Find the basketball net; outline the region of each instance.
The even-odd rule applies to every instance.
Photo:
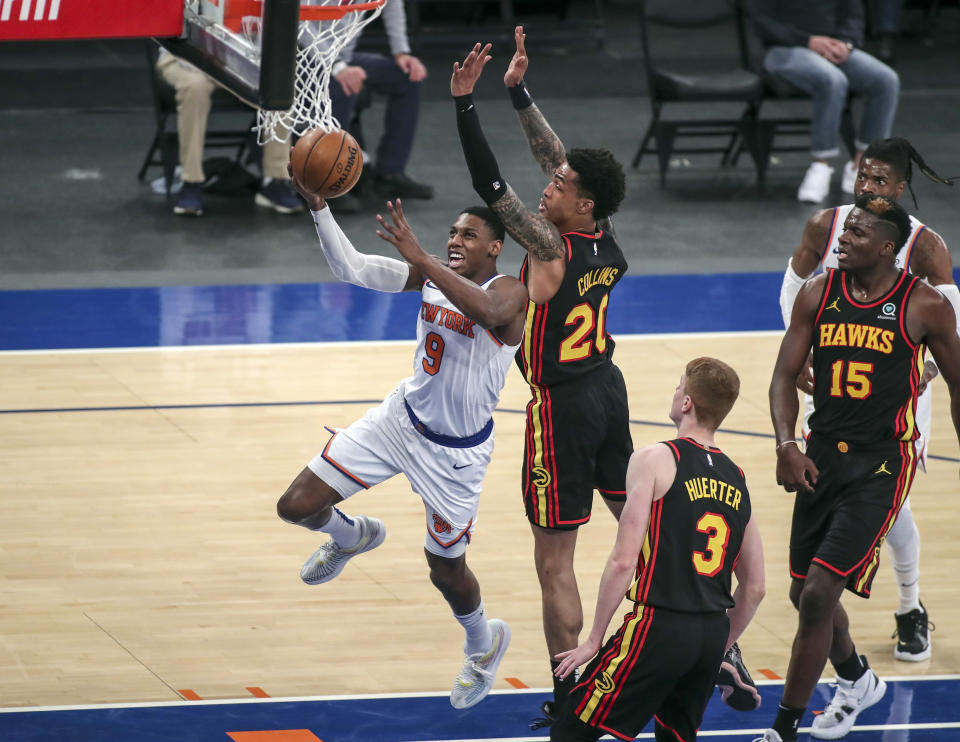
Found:
[[[342,128],[340,122],[333,117],[329,91],[333,66],[341,52],[369,23],[379,16],[386,0],[303,0],[301,7],[295,75],[294,102],[288,111],[259,111],[256,129],[260,145],[272,140],[284,142],[291,131],[299,136],[309,130],[319,128],[329,131]],[[396,3],[403,0],[389,0]]]

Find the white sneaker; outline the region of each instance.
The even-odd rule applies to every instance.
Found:
[[[753,742],[783,742],[781,736],[773,728],[765,730],[763,736],[754,739]]]
[[[837,688],[834,697],[823,713],[815,717],[810,734],[816,739],[838,739],[847,735],[861,712],[881,700],[886,690],[886,683],[876,675],[874,671],[868,667],[865,673],[856,681],[851,681],[840,678],[836,678]],[[862,661],[866,664],[866,659],[861,656]]]
[[[361,538],[358,544],[348,549],[343,548],[332,539],[320,546],[303,565],[300,572],[301,579],[308,584],[320,584],[330,581],[340,573],[348,561],[355,556],[375,548],[383,543],[386,535],[384,523],[378,519],[363,515],[355,516],[361,528]]]
[[[858,168],[854,165],[853,161],[848,161],[843,169],[841,179],[841,191],[846,194],[851,195],[855,194],[855,189],[858,173]]]
[[[457,709],[467,709],[479,703],[492,689],[497,669],[509,645],[511,636],[510,628],[504,621],[497,619],[489,619],[489,624],[493,638],[493,646],[485,653],[477,653],[466,656],[461,670],[454,683],[450,698],[451,705]]]
[[[823,162],[815,161],[810,165],[798,190],[797,197],[799,201],[809,203],[821,203],[829,193],[831,177],[833,173],[833,168]]]

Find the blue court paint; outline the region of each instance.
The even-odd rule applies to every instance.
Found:
[[[415,321],[420,303],[419,293],[386,294],[340,283],[304,284],[9,291],[0,293],[0,350],[64,349],[408,339],[415,338]],[[617,286],[608,311],[608,328],[612,334],[773,330],[781,328],[778,297],[781,274],[748,274],[661,276],[626,276]]]
[[[173,705],[0,712],[0,740],[25,742],[229,742],[227,732],[308,729],[325,742],[431,742],[442,740],[548,739],[548,729],[530,730],[529,725],[547,691],[497,691],[471,710],[454,711],[446,696],[398,696],[312,700],[267,700],[251,702],[188,703]],[[960,738],[960,711],[954,701],[960,688],[960,678],[928,680],[890,681],[884,699],[860,715],[851,742],[929,742]],[[750,739],[773,721],[783,684],[761,684],[762,706],[753,713],[738,713],[725,706],[716,693],[708,707],[702,727],[703,732],[727,731],[709,739],[732,740]],[[821,708],[833,696],[830,686],[821,684],[816,691],[810,707]],[[812,723],[812,714],[804,716],[804,727]]]

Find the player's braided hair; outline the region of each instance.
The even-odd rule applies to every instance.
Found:
[[[895,252],[900,250],[907,240],[911,231],[910,219],[905,209],[892,198],[871,194],[864,194],[856,199],[856,208],[869,212],[895,229],[897,234],[895,242]]]
[[[598,220],[605,218],[616,212],[625,195],[625,178],[621,164],[614,157],[611,152],[605,149],[577,148],[568,151],[566,157],[568,164],[578,175],[578,194],[584,197],[591,198],[594,202],[593,217]]]
[[[474,205],[463,208],[460,213],[476,216],[486,223],[493,234],[495,239],[503,242],[505,238],[505,228],[501,220],[493,210],[485,206]]]
[[[927,165],[924,160],[907,139],[898,137],[874,140],[863,153],[862,158],[869,158],[879,160],[892,166],[897,174],[906,182],[914,203],[915,209],[919,207],[911,184],[912,176],[912,163],[916,163],[921,173],[935,182],[952,186],[958,178],[943,178]]]

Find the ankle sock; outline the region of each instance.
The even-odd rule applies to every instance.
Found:
[[[331,516],[327,523],[317,529],[330,535],[333,540],[340,546],[344,548],[351,548],[359,543],[362,535],[359,522],[346,516],[337,508],[333,506]]]
[[[797,740],[800,721],[805,711],[804,708],[797,708],[786,706],[781,702],[778,708],[778,712],[772,728],[779,734],[784,742],[790,742]]]
[[[848,659],[834,666],[838,677],[850,681],[856,681],[866,672],[867,667],[862,661],[855,648],[854,651]]]
[[[466,633],[465,651],[467,655],[487,652],[493,644],[493,636],[486,617],[484,604],[481,598],[478,608],[468,614],[460,616],[455,615],[456,620],[462,625]]]

